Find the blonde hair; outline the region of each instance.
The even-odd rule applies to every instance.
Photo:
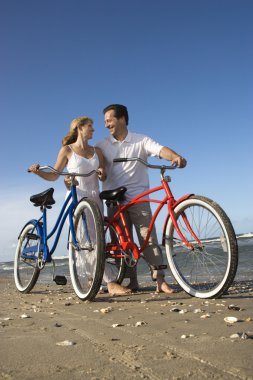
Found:
[[[63,138],[62,143],[63,146],[72,144],[73,143],[77,140],[78,134],[78,127],[81,126],[82,126],[90,122],[93,123],[93,120],[90,118],[86,116],[81,116],[83,117],[78,117],[72,120],[72,121],[70,124],[70,126],[68,134]]]

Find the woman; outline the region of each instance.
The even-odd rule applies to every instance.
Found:
[[[106,177],[104,167],[104,159],[101,150],[88,144],[88,141],[92,138],[94,130],[93,125],[93,121],[90,117],[83,116],[75,119],[71,122],[69,132],[62,140],[62,146],[59,152],[54,168],[59,171],[62,171],[66,167],[69,172],[83,173],[87,173],[93,170],[98,170],[99,174],[95,174],[89,177],[78,177],[77,194],[78,200],[84,197],[87,197],[96,201],[103,215],[103,205],[99,197],[99,186],[98,177],[102,182]],[[105,265],[104,281],[107,282],[108,292],[111,294],[125,294],[130,292],[130,290],[118,284],[112,280],[112,274],[108,265]],[[32,164],[29,169],[32,172],[38,175],[45,180],[54,181],[60,176],[55,173],[46,173],[40,170],[40,164]]]

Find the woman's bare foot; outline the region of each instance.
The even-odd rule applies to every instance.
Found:
[[[160,281],[157,278],[157,287],[156,292],[159,293],[164,292],[162,293],[171,294],[175,291],[164,281],[165,280]]]
[[[106,286],[102,285],[101,285],[99,290],[98,293],[99,294],[103,294],[108,293],[108,290]]]
[[[111,282],[107,284],[108,291],[110,295],[123,295],[131,293],[131,289],[129,289],[126,287],[119,284],[115,282]]]

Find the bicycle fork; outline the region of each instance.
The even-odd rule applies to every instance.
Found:
[[[73,248],[77,251],[84,250],[88,250],[89,252],[93,250],[91,237],[90,236],[89,231],[87,218],[84,212],[81,217],[82,219],[82,224],[85,240],[85,245],[83,246],[81,246],[80,242],[78,242],[74,228],[73,218],[71,216],[71,211],[70,213],[69,221],[70,225],[70,231],[72,238],[72,242],[69,243],[75,247]]]
[[[168,211],[169,213],[167,217],[167,219],[164,226],[163,236],[165,237],[165,230],[169,217],[170,217],[177,232],[180,237],[184,243],[189,249],[189,250],[193,250],[194,246],[187,240],[181,231],[178,225],[177,221],[175,217],[174,210],[175,206],[181,202],[181,201],[185,200],[191,196],[193,194],[189,194],[185,196],[178,201],[176,202],[169,188],[166,180],[163,180],[162,183],[169,201],[168,207]],[[182,212],[182,217],[185,224],[190,234],[197,242],[200,247],[201,243],[191,227],[186,215],[185,212]]]

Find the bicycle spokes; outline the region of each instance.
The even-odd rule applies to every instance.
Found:
[[[237,246],[234,232],[229,220],[219,206],[207,198],[196,196],[184,201],[176,207],[175,211],[178,227],[185,238],[191,245],[191,249],[188,248],[174,227],[173,223],[169,220],[166,231],[166,253],[173,273],[176,279],[185,290],[192,295],[204,298],[208,298],[222,294],[230,285],[235,275],[237,266]]]

